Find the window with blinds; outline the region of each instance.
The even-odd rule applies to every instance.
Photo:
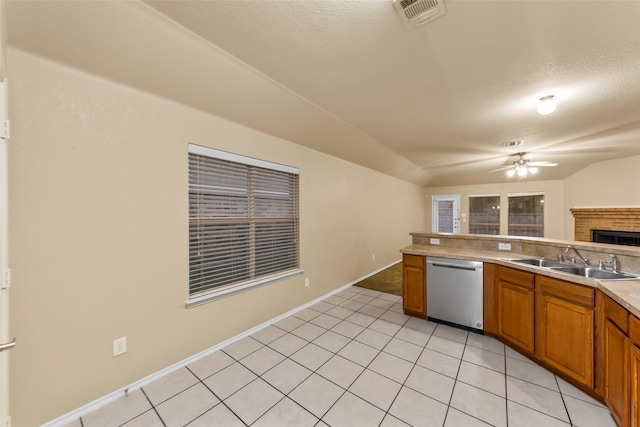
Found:
[[[521,236],[544,237],[544,194],[510,194],[508,197],[508,235],[513,236]]]
[[[500,195],[490,196],[469,196],[469,234],[478,234],[499,235],[500,227]]]
[[[298,218],[298,169],[190,144],[189,156],[189,298],[238,287],[243,288],[279,278],[299,269]]]

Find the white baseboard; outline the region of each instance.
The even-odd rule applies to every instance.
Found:
[[[347,288],[379,272],[396,264],[402,260],[391,263],[383,267],[357,279],[281,315],[269,320],[246,331],[185,359],[152,374],[93,401],[44,424],[40,427],[62,427],[124,396],[129,393],[145,386],[161,377],[176,371],[201,359],[268,326],[311,306],[322,300]]]

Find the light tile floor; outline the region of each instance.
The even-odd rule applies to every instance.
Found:
[[[504,426],[516,427],[543,426],[616,427],[609,411],[584,393],[492,338],[403,315],[401,297],[353,286],[224,348],[72,423],[73,427],[118,426],[292,426],[381,426],[443,426],[447,427]]]

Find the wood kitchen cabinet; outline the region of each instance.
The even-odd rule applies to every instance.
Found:
[[[498,266],[495,264],[485,262],[483,270],[483,299],[484,333],[488,335],[497,335],[497,299],[496,284],[497,270]]]
[[[536,356],[562,373],[590,388],[594,388],[594,381],[595,289],[541,275],[536,275],[536,352]]]
[[[638,346],[640,343],[637,345],[631,345],[629,357],[630,357],[630,397],[631,401],[630,414],[630,426],[640,426],[640,410],[639,406],[640,392],[640,349]]]
[[[604,400],[618,426],[623,427],[640,427],[640,319],[597,288],[497,264],[485,273],[484,296],[487,323],[490,327],[484,332],[497,338],[594,397]]]
[[[496,309],[496,333],[503,340],[577,384],[581,384],[589,388],[594,388],[595,353],[594,349],[595,333],[595,289],[553,278],[503,266],[498,266],[495,275]]]
[[[605,320],[603,332],[603,339],[605,367],[603,380],[604,384],[604,399],[618,425],[622,426],[627,425],[629,393],[628,378],[629,348],[627,336],[609,320]]]
[[[629,321],[629,370],[628,374],[630,385],[629,395],[630,399],[629,407],[630,426],[640,426],[640,321],[636,316],[629,314]]]
[[[599,313],[597,354],[598,356],[596,393],[602,396],[618,426],[624,427],[629,426],[640,427],[640,319],[630,313],[623,307],[599,290],[597,305],[600,309]]]
[[[426,318],[426,257],[406,254],[403,254],[403,309],[406,314]]]
[[[596,389],[602,396],[619,426],[628,426],[629,408],[629,352],[630,348],[628,334],[629,316],[626,310],[610,298],[600,293],[599,298],[599,303],[602,307],[602,319],[600,324],[601,346],[598,350],[602,360],[598,365],[601,370]]]
[[[534,274],[524,271],[498,265],[496,277],[497,305],[497,334],[517,347],[532,353],[534,349]]]

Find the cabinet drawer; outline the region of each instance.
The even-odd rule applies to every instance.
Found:
[[[627,310],[625,309],[609,297],[605,295],[603,299],[604,315],[606,319],[608,319],[618,327],[622,331],[626,334],[628,334],[628,320],[629,318]]]
[[[629,336],[633,344],[640,347],[640,320],[633,315],[629,315]]]
[[[532,289],[534,288],[535,279],[535,275],[529,272],[502,266],[498,266],[498,273],[497,271],[498,280],[503,281],[521,286]]]
[[[425,259],[427,259],[423,256],[413,255],[404,254],[403,257],[403,264],[409,266],[409,265],[414,266],[425,268]]]
[[[537,275],[536,282],[538,289],[544,294],[552,295],[587,307],[593,308],[595,301],[595,289],[564,281],[545,276]]]

